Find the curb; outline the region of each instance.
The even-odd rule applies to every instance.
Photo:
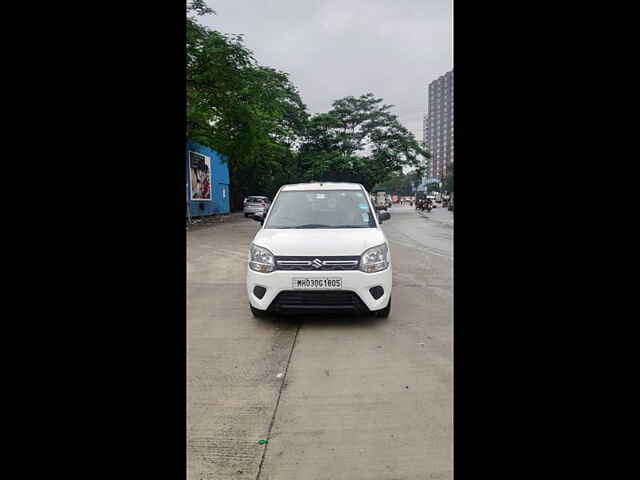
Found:
[[[196,217],[192,219],[192,223],[190,225],[188,219],[186,219],[186,230],[188,231],[197,229],[218,224],[227,223],[232,223],[245,218],[242,212],[233,212],[235,213],[214,215],[202,217]]]

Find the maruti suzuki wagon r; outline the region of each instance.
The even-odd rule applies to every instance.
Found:
[[[351,183],[308,183],[287,185],[280,188],[264,218],[256,216],[262,225],[250,246],[246,285],[251,311],[255,317],[270,311],[278,314],[293,313],[373,313],[381,317],[388,317],[391,307],[392,279],[391,260],[388,243],[380,225],[381,221],[390,218],[390,213],[376,213],[368,193],[362,185]]]

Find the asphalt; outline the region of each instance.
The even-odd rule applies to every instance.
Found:
[[[250,314],[244,286],[247,250],[259,223],[242,218],[188,231],[188,387],[187,438],[188,476],[189,480],[212,479],[452,479],[453,462],[453,213],[439,207],[423,217],[410,207],[394,206],[390,211],[392,217],[382,225],[390,243],[394,273],[392,312],[389,319],[340,317],[254,319]]]

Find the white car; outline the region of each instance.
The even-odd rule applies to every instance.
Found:
[[[250,196],[244,200],[243,211],[245,217],[258,213],[264,215],[265,211],[269,208],[269,198],[265,196]]]
[[[264,219],[254,216],[262,225],[250,246],[247,270],[246,286],[251,310],[254,316],[260,316],[267,312],[280,313],[315,313],[334,312],[375,314],[380,317],[388,317],[391,308],[392,276],[391,258],[388,243],[380,223],[391,216],[387,212],[376,214],[369,195],[362,185],[351,183],[309,183],[282,186],[278,192]]]

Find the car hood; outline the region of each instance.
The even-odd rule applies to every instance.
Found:
[[[354,229],[260,229],[254,239],[253,244],[269,249],[275,256],[353,256],[360,255],[369,248],[385,243],[386,239],[381,229],[377,228],[356,228]]]

